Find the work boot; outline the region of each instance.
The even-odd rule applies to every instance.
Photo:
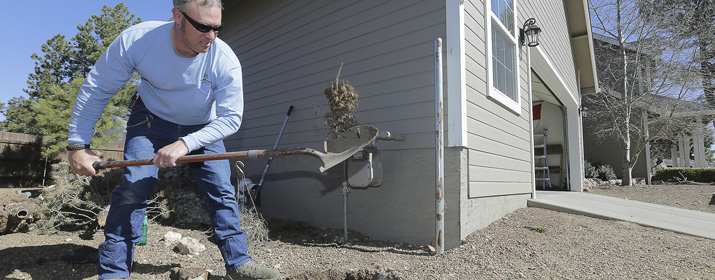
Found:
[[[231,280],[237,280],[270,279],[277,279],[281,277],[281,275],[278,270],[270,268],[263,267],[251,260],[234,270],[228,271],[227,270],[226,279]]]

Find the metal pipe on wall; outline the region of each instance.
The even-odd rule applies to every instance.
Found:
[[[442,48],[442,38],[436,38],[434,45],[435,69],[435,110],[436,150],[436,198],[435,209],[436,207],[435,228],[436,232],[435,241],[435,249],[437,254],[444,254],[444,210],[445,206],[444,199],[444,152],[443,129],[443,91]]]

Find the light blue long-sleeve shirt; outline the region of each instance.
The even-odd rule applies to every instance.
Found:
[[[193,58],[184,58],[176,55],[171,42],[171,30],[175,22],[155,22],[149,21],[132,26],[121,33],[98,60],[86,78],[78,94],[73,110],[69,130],[68,143],[89,143],[94,132],[94,128],[109,100],[131,77],[135,70],[141,77],[139,93],[144,104],[153,114],[163,119],[182,125],[194,125],[207,124],[198,131],[181,138],[187,146],[192,151],[211,143],[217,142],[238,131],[242,120],[243,102],[242,72],[239,60],[228,45],[217,38],[207,53],[201,53]]]

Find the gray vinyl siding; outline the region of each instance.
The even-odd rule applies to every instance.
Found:
[[[558,71],[561,75],[567,88],[574,94],[576,99],[580,99],[575,64],[575,59],[573,54],[565,7],[563,0],[548,0],[526,1],[521,0],[520,3],[519,15],[520,15],[518,23],[521,24],[529,18],[536,18],[537,24],[542,30],[540,37],[540,47],[547,55]]]
[[[229,147],[264,148],[272,144],[283,119],[282,115],[291,104],[296,108],[281,143],[287,146],[301,145],[322,148],[324,114],[330,110],[322,91],[336,75],[339,65],[344,62],[341,78],[349,81],[360,94],[358,119],[361,123],[375,125],[384,130],[394,131],[407,136],[409,140],[400,144],[398,148],[426,148],[434,146],[432,121],[434,114],[432,40],[444,33],[444,23],[432,20],[444,16],[443,1],[260,1],[247,1],[246,5],[241,4],[230,7],[224,12],[227,26],[236,26],[220,37],[233,47],[243,66],[245,103],[245,120],[239,132],[226,141]]]
[[[611,166],[618,178],[623,178],[622,165],[623,167],[622,150],[620,145],[617,140],[605,141],[600,143],[594,139],[596,137],[584,137],[584,158],[593,165],[600,164],[605,164]],[[643,178],[647,177],[647,169],[645,152],[642,152],[632,170],[632,176]]]
[[[521,101],[521,114],[515,114],[487,96],[487,72],[485,59],[492,59],[486,57],[484,1],[465,1],[465,29],[467,104],[467,117],[469,160],[469,197],[478,197],[530,193],[532,177],[531,156],[530,101],[527,94],[528,84],[528,76],[525,47],[520,48],[519,67],[519,97]]]
[[[220,35],[234,50],[242,64],[244,83],[245,108],[244,121],[238,133],[225,140],[228,150],[266,149],[272,147],[290,104],[295,107],[278,148],[307,147],[321,150],[327,132],[324,115],[330,111],[322,91],[336,75],[339,65],[344,62],[341,78],[349,81],[359,93],[358,121],[406,137],[404,142],[378,141],[377,146],[381,153],[384,178],[381,187],[352,190],[349,197],[350,228],[378,239],[427,244],[434,238],[434,207],[424,205],[434,205],[434,145],[434,73],[433,50],[434,39],[446,36],[444,1],[333,1],[325,0],[303,1],[272,0],[268,1],[243,1],[227,6],[223,14],[227,31]],[[312,225],[343,228],[342,164],[320,174],[317,160],[309,157],[274,158],[263,192],[263,213],[269,216],[305,222]],[[266,161],[246,160],[245,172],[255,182],[259,179]],[[456,228],[457,218],[449,222]],[[446,211],[457,211],[457,206]]]

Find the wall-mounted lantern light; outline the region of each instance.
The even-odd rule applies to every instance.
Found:
[[[541,30],[535,23],[537,21],[533,18],[530,18],[525,22],[520,30],[520,40],[522,45],[526,45],[530,47],[535,47],[539,45],[538,41]]]

